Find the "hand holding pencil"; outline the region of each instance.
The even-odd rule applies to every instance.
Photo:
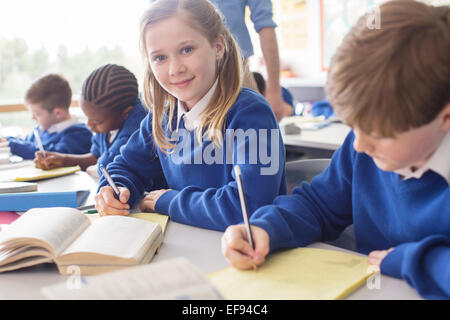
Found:
[[[244,224],[229,226],[222,237],[221,242],[222,253],[228,262],[234,267],[240,269],[251,269],[264,263],[266,257],[269,252],[269,235],[265,230],[259,227],[252,225],[250,227],[252,233],[254,248],[249,243],[246,229]]]
[[[95,206],[100,216],[109,215],[128,215],[130,207],[127,202],[128,202],[130,195],[130,191],[126,188],[116,186],[115,182],[113,180],[104,166],[100,166],[100,170],[110,185],[106,186],[103,186],[99,191],[95,197]]]
[[[238,165],[234,165],[234,170],[237,184],[244,224],[242,225],[229,226],[222,237],[222,253],[230,264],[239,269],[256,269],[256,267],[264,262],[265,257],[269,251],[269,237],[267,233],[264,229],[255,226],[251,226],[249,222],[249,215],[245,195],[241,170]]]

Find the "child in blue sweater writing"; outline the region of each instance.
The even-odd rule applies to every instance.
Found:
[[[68,81],[60,75],[56,74],[50,74],[40,78],[33,83],[26,93],[25,100],[26,104],[31,111],[33,120],[37,123],[36,129],[42,142],[45,151],[53,151],[65,153],[82,154],[90,150],[91,145],[91,140],[92,134],[85,124],[80,123],[72,117],[69,111],[72,98],[72,92]],[[33,131],[23,139],[12,137],[5,138],[1,143],[1,146],[8,146],[13,154],[17,155],[25,159],[34,159],[35,152],[39,150],[39,146]]]
[[[149,210],[169,215],[172,220],[205,228],[224,230],[228,225],[241,222],[240,204],[233,166],[239,163],[245,182],[245,189],[250,212],[260,206],[271,203],[278,194],[286,194],[284,148],[276,119],[267,101],[259,94],[249,89],[241,88],[241,59],[238,48],[214,6],[209,1],[166,0],[153,2],[141,20],[141,39],[146,70],[144,85],[144,98],[151,111],[141,124],[140,130],[133,135],[120,153],[107,168],[112,178],[120,187],[120,199],[116,199],[112,189],[104,178],[100,178],[100,188],[96,198],[96,207],[101,215],[113,214],[124,215],[129,214],[129,208],[147,191],[151,192],[141,201],[141,210]]]
[[[304,183],[289,196],[278,196],[272,205],[259,208],[250,218],[255,250],[248,244],[244,225],[229,226],[222,239],[222,251],[230,263],[238,268],[246,269],[262,263],[269,252],[282,248],[305,246],[317,241],[334,240],[350,224],[354,225],[356,247],[359,252],[367,254],[369,263],[379,266],[382,273],[405,280],[425,298],[450,299],[450,133],[450,11],[448,6],[434,7],[415,1],[388,1],[380,7],[381,29],[368,29],[364,16],[344,39],[333,58],[326,88],[329,99],[337,114],[353,128],[342,146],[334,155],[329,167],[309,184]]]
[[[113,64],[106,64],[93,71],[84,81],[80,99],[81,108],[88,119],[87,123],[89,127],[95,134],[92,138],[92,146],[88,152],[80,155],[76,154],[49,152],[37,152],[35,160],[36,167],[48,169],[66,166],[80,165],[83,170],[87,170],[93,176],[98,175],[98,165],[105,166],[112,161],[119,152],[120,147],[126,143],[131,135],[139,128],[141,122],[149,112],[142,105],[138,95],[138,83],[133,73],[124,67]]]

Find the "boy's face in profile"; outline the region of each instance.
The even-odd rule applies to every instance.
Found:
[[[354,131],[355,135],[354,148],[357,152],[363,152],[372,157],[375,163],[381,170],[388,171],[395,171],[400,169],[409,168],[415,170],[423,166],[437,148],[447,132],[442,125],[442,119],[438,116],[435,120],[423,126],[416,128],[397,134],[395,138],[383,137],[372,134],[367,134],[355,126]]]
[[[43,131],[47,130],[48,128],[59,121],[55,113],[56,112],[45,110],[47,109],[42,108],[40,103],[27,103],[27,104],[29,108],[32,113],[32,118],[40,127]]]

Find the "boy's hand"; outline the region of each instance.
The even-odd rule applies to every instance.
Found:
[[[140,210],[149,212],[155,212],[155,208],[157,200],[166,192],[170,190],[171,189],[163,189],[159,190],[156,190],[151,192],[143,198],[142,202],[141,203]]]
[[[387,250],[380,250],[382,251],[377,250],[371,251],[368,257],[368,261],[369,263],[378,267],[380,267],[381,264],[383,260],[390,252],[394,250],[394,248],[391,248]]]
[[[113,215],[128,215],[130,207],[127,202],[130,196],[130,192],[127,188],[119,187],[120,197],[120,201],[116,198],[112,187],[108,186],[103,186],[99,191],[95,197],[95,206],[100,216]]]
[[[55,152],[50,152],[46,151],[45,153],[41,151],[37,151],[35,154],[35,160],[34,158],[35,167],[38,168],[45,170],[53,169],[55,168],[64,167],[64,158],[65,158],[64,154],[59,153]]]
[[[240,225],[234,225],[227,228],[221,240],[222,248],[222,253],[229,263],[236,268],[241,269],[250,269],[260,265],[265,261],[265,257],[269,252],[269,235],[265,230],[259,227],[250,225],[255,249],[253,249],[248,241],[247,233],[244,224]]]

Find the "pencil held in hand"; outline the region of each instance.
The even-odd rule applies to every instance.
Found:
[[[42,152],[44,157],[46,157],[45,151],[41,140],[40,137],[38,130],[35,127],[34,130],[34,135],[36,139],[38,146],[39,150]]]
[[[238,189],[243,217],[244,222],[248,237],[248,240],[250,244],[253,249],[255,248],[249,222],[248,213],[243,185],[241,172],[239,166],[235,164],[234,168]]]

